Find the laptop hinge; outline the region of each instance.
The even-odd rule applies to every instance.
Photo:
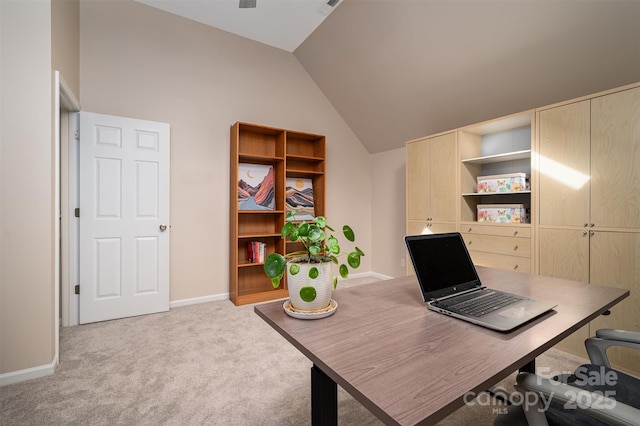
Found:
[[[442,298],[433,298],[429,300],[432,302],[439,302],[447,300],[451,298],[456,297],[474,292],[481,290],[485,290],[486,289],[485,285],[480,287],[476,287],[457,293],[441,297]]]

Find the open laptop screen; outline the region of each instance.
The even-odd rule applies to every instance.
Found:
[[[463,291],[480,285],[480,281],[465,245],[461,233],[452,233],[406,236],[405,240],[422,293],[423,299],[427,301]]]

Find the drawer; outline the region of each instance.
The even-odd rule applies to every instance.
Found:
[[[531,239],[485,235],[464,234],[463,238],[469,250],[523,257],[531,257]]]
[[[499,225],[491,224],[483,224],[475,222],[471,223],[462,223],[460,227],[462,235],[469,234],[480,234],[484,235],[507,236],[521,238],[531,238],[531,227],[529,226],[503,224]]]
[[[492,253],[474,251],[470,251],[470,254],[475,265],[497,268],[499,269],[516,271],[531,274],[531,262],[529,258],[518,257]]]

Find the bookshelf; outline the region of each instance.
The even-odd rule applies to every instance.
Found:
[[[280,231],[285,222],[288,209],[287,200],[294,203],[302,199],[309,201],[309,190],[313,192],[313,215],[325,215],[325,136],[241,122],[235,122],[230,131],[230,249],[229,297],[236,306],[288,297],[286,278],[276,290],[263,272],[263,262],[250,260],[250,244],[256,242],[264,244],[264,255],[277,252],[282,254],[296,250],[295,245],[280,238]]]

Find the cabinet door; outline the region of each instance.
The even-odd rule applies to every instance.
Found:
[[[589,282],[589,239],[587,231],[566,229],[543,228],[539,230],[539,244],[540,248],[539,261],[539,272],[541,275],[585,282]]]
[[[592,99],[591,126],[591,221],[599,227],[640,228],[640,152],[640,88],[636,88]]]
[[[590,102],[586,101],[566,105],[539,112],[539,152],[540,156],[539,203],[539,224],[546,225],[582,226],[589,218],[589,186],[588,179],[590,172]]]
[[[631,295],[625,299],[611,309],[611,315],[600,317],[591,322],[591,334],[594,335],[596,330],[603,328],[609,328],[636,331],[640,331],[640,286],[638,279],[640,272],[640,233],[612,232],[597,231],[590,237],[591,253],[591,283],[629,289]],[[608,353],[612,366],[640,374],[640,351],[623,348],[610,348]]]
[[[589,282],[589,237],[587,231],[566,229],[543,229],[539,230],[540,253],[539,260],[540,275],[548,276],[585,282]],[[584,342],[590,335],[589,325],[585,325],[555,346],[559,349],[583,357],[587,357]]]
[[[411,142],[406,145],[406,176],[407,218],[411,220],[426,220],[429,214],[430,206],[430,165],[429,142],[428,138],[420,141]]]
[[[450,133],[436,137],[430,139],[431,173],[430,177],[431,187],[431,202],[430,217],[435,221],[456,221],[456,174],[457,170],[456,149],[456,133]]]

